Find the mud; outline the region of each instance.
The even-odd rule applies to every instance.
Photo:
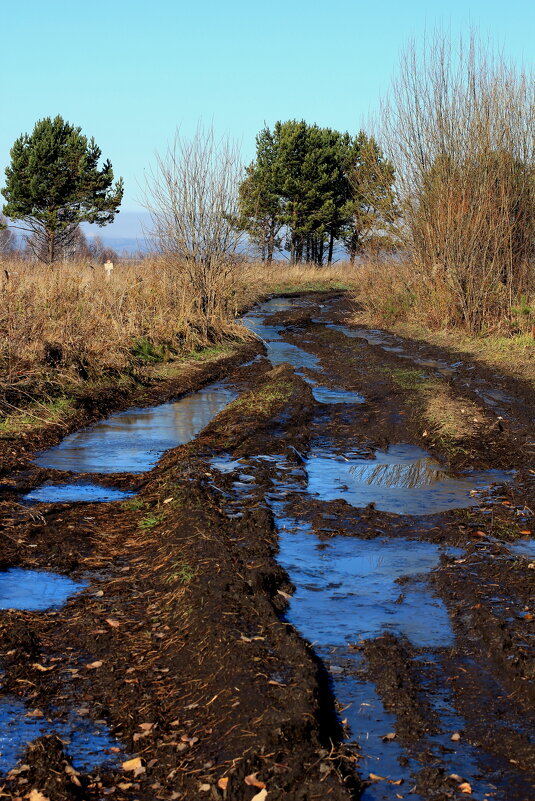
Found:
[[[1,515],[4,526],[1,569],[44,572],[77,583],[75,592],[37,611],[29,606],[31,594],[20,587],[27,604],[0,611],[2,675],[0,714],[4,708],[10,765],[0,765],[0,788],[6,797],[27,797],[34,788],[52,799],[261,799],[326,799],[460,798],[524,800],[535,796],[533,568],[531,564],[534,498],[532,399],[523,384],[459,360],[457,354],[347,326],[347,299],[330,295],[273,300],[246,316],[247,325],[264,339],[268,359],[244,353],[174,384],[176,395],[218,380],[211,415],[195,418],[202,404],[189,396],[187,415],[175,423],[189,426],[189,435],[176,440],[134,434],[135,460],[116,459],[105,435],[94,473],[85,454],[75,475],[72,462],[36,467],[32,444],[58,445],[60,431],[42,432],[33,443],[3,443],[7,454]],[[442,383],[458,409],[470,409],[453,445],[425,422],[419,373]],[[79,426],[119,408],[125,397],[80,414]],[[148,405],[172,401],[173,386],[151,387]],[[489,400],[488,389],[499,391],[499,411]],[[105,497],[104,491],[117,490],[132,496]],[[77,434],[52,453],[65,451]]]

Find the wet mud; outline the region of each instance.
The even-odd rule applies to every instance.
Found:
[[[32,452],[30,443],[7,457],[0,512],[3,525],[0,582],[0,789],[5,797],[25,798],[34,790],[51,799],[304,799],[490,799],[522,801],[535,797],[534,688],[534,524],[533,405],[523,384],[463,362],[451,354],[375,331],[348,327],[348,299],[332,294],[271,299],[245,315],[244,324],[262,340],[263,356],[249,352],[190,380],[191,394],[152,391],[149,403],[108,417],[104,405],[92,412],[103,419],[59,439],[57,430],[41,436],[53,447]],[[444,397],[448,436],[428,398]]]

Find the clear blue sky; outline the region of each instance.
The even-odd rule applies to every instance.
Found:
[[[37,118],[59,114],[94,138],[125,181],[124,211],[138,209],[143,175],[156,150],[163,149],[178,125],[188,135],[200,119],[241,140],[246,160],[253,156],[255,133],[267,122],[270,126],[278,119],[299,118],[344,130],[357,131],[385,93],[405,41],[439,25],[456,33],[474,26],[510,56],[531,66],[535,60],[535,0],[384,0],[375,3],[368,0],[265,0],[199,0],[187,3],[180,0],[93,0],[90,4],[71,0],[30,0],[6,3],[2,11],[2,124],[0,132],[0,186],[13,140],[23,132],[30,132]],[[124,215],[122,229],[134,226],[134,215]]]

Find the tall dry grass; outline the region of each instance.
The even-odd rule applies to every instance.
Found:
[[[140,365],[174,358],[209,345],[248,338],[248,331],[234,319],[258,298],[270,292],[328,288],[341,285],[346,277],[346,267],[325,268],[232,262],[210,283],[210,310],[202,309],[187,266],[173,258],[160,257],[137,263],[119,263],[108,281],[102,268],[91,268],[88,263],[60,264],[53,267],[22,262],[2,263],[0,274],[0,414],[8,414],[14,407],[20,408],[42,393],[51,398],[73,384],[113,379],[134,372]]]
[[[362,322],[362,310],[368,323],[375,325],[393,326],[400,323],[409,323],[431,331],[459,331],[460,320],[456,293],[447,277],[437,272],[433,280],[423,280],[412,261],[399,259],[371,260],[360,266],[358,283],[353,295],[359,310],[359,317]],[[479,328],[478,335],[490,335],[507,336],[521,334],[530,334],[535,321],[535,285],[532,281],[525,284],[531,288],[509,300],[500,313],[486,314]]]

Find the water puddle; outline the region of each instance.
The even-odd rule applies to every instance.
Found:
[[[111,735],[103,723],[97,723],[72,712],[65,721],[52,719],[48,721],[45,717],[27,716],[28,711],[23,702],[15,698],[1,698],[0,703],[0,773],[5,773],[14,768],[29,743],[42,735],[55,734],[63,741],[65,750],[77,770],[87,771],[104,764],[112,764],[125,759],[122,744]],[[119,748],[121,753],[116,753]]]
[[[511,476],[501,471],[489,471],[474,473],[458,478],[449,476],[441,465],[422,449],[411,445],[392,445],[385,451],[377,451],[371,460],[357,456],[351,458],[336,456],[329,452],[312,452],[306,463],[309,492],[326,501],[342,499],[356,507],[364,507],[371,503],[380,511],[409,515],[433,514],[452,509],[468,507],[477,504],[477,492],[487,487],[492,483],[509,481]]]
[[[84,473],[119,473],[128,472],[139,473],[149,471],[166,451],[190,441],[230,402],[236,397],[236,393],[222,383],[218,382],[176,401],[158,406],[124,411],[114,415],[103,421],[69,435],[57,446],[41,453],[33,461],[42,467]]]
[[[267,457],[276,471],[273,477],[273,490],[266,497],[273,512],[279,537],[279,562],[296,588],[285,616],[312,645],[330,674],[334,694],[347,721],[351,739],[359,745],[358,771],[365,779],[371,773],[385,778],[372,782],[363,792],[362,801],[388,801],[393,798],[422,798],[414,789],[420,771],[431,762],[443,768],[450,780],[452,796],[462,780],[472,783],[473,797],[480,801],[495,789],[491,782],[495,771],[485,763],[486,756],[463,738],[458,742],[451,742],[452,733],[465,729],[465,721],[454,707],[439,656],[453,645],[454,637],[446,606],[434,593],[428,579],[430,572],[438,566],[442,555],[458,556],[461,550],[419,540],[382,537],[370,540],[337,535],[325,541],[313,533],[310,525],[287,515],[284,501],[288,494],[304,491],[302,470],[280,456]],[[396,716],[386,710],[374,684],[370,680],[367,663],[361,652],[361,642],[379,637],[386,632],[407,639],[416,650],[416,666],[420,665],[422,687],[438,719],[438,731],[428,733],[409,747],[402,746],[398,739],[386,735],[396,730]],[[376,478],[378,487],[402,489],[419,487],[419,492],[444,479],[442,468],[424,452],[406,445],[383,454],[384,465],[405,465],[395,477],[389,477],[383,467]],[[252,473],[259,457],[236,461],[226,456],[212,460],[212,466],[224,472]],[[382,464],[378,459],[366,460],[363,454],[352,453],[349,461],[373,469]],[[234,510],[239,509],[243,491],[237,489],[229,505]],[[432,680],[432,676],[443,676],[439,682]],[[470,482],[465,491],[473,490],[474,484]]]
[[[130,491],[126,491],[87,482],[75,482],[68,484],[45,484],[27,493],[21,500],[30,503],[61,503],[84,502],[88,503],[99,502],[112,502],[133,497],[135,493]]]
[[[535,538],[529,538],[531,539],[519,540],[513,543],[507,543],[507,547],[511,553],[521,556],[525,556],[531,559],[535,559]]]
[[[331,388],[319,385],[317,381],[301,372],[305,368],[316,370],[320,369],[320,363],[317,357],[301,348],[282,340],[283,325],[271,325],[263,320],[270,314],[296,308],[296,302],[291,299],[273,299],[260,305],[244,316],[241,320],[245,326],[263,340],[266,347],[267,357],[274,367],[288,362],[304,380],[311,385],[314,398],[321,403],[363,403],[366,399],[357,392],[349,391],[339,388]]]
[[[69,597],[82,591],[88,585],[84,582],[76,582],[62,575],[44,571],[37,571],[18,568],[11,568],[0,572],[0,609],[12,609],[34,611],[41,611],[62,606]]]
[[[441,549],[436,545],[421,541],[380,539],[366,540],[335,535],[326,544],[311,534],[309,526],[288,518],[277,516],[277,526],[281,539],[278,559],[296,585],[289,616],[291,621],[308,640],[325,646],[375,638],[385,631],[404,636],[416,647],[445,647],[452,644],[453,636],[445,606],[431,592],[423,576],[439,564]],[[400,577],[411,577],[409,582],[399,583]]]
[[[395,739],[384,742],[385,735],[395,731],[396,716],[386,711],[373,683],[362,678],[356,680],[355,671],[361,667],[363,660],[358,654],[350,654],[343,649],[318,649],[319,654],[326,664],[335,661],[348,668],[348,673],[341,672],[333,674],[333,683],[337,697],[343,701],[345,708],[343,714],[352,733],[352,740],[360,746],[358,768],[361,777],[367,778],[370,773],[380,775],[391,782],[403,779],[403,798],[418,798],[409,789],[412,783],[411,776],[419,769],[416,760],[408,759],[402,748]],[[362,794],[361,801],[381,801],[396,797],[392,787],[382,782],[373,782]]]

